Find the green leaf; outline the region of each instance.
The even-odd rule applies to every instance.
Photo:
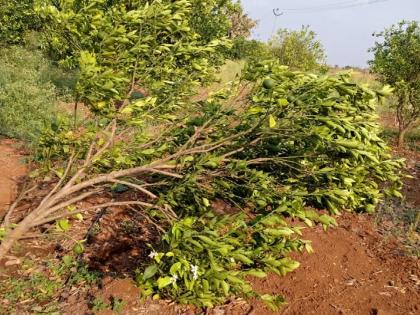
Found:
[[[229,295],[230,287],[230,286],[226,281],[222,280],[221,283],[222,289],[225,296],[228,296]]]
[[[254,106],[256,107],[252,107],[247,111],[251,114],[256,114],[260,113],[264,111],[264,108],[263,108],[259,106]]]
[[[145,270],[143,274],[143,280],[146,280],[153,277],[157,272],[158,270],[158,266],[155,264],[148,266]]]
[[[171,281],[171,277],[160,277],[157,281],[158,288],[161,289],[171,284],[172,280]]]
[[[77,213],[75,216],[74,214],[74,218],[79,221],[83,221],[83,219],[84,219],[82,214],[81,213]]]
[[[70,256],[68,255],[66,255],[62,257],[62,259],[63,263],[67,266],[71,266],[73,263],[73,258]]]
[[[207,207],[211,206],[210,205],[210,203],[208,199],[206,198],[202,198],[204,206]]]
[[[275,128],[276,124],[277,124],[275,119],[273,115],[269,115],[269,127],[272,128],[270,129]]]
[[[56,229],[61,232],[65,232],[69,230],[70,229],[70,225],[68,220],[66,219],[61,219],[56,222]]]
[[[156,151],[155,149],[151,148],[149,149],[148,149],[141,151],[142,154],[147,155],[151,155],[155,153]]]
[[[169,273],[170,272],[173,276],[173,274],[177,273],[178,269],[179,271],[182,265],[181,262],[177,262],[175,263],[171,266]]]
[[[264,278],[268,275],[263,271],[258,269],[253,269],[255,270],[250,270],[245,272],[245,274],[251,276],[259,278]]]

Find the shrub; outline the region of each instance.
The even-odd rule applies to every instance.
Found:
[[[274,56],[279,60],[281,64],[291,67],[291,68],[305,71],[322,69],[325,62],[325,54],[324,49],[320,41],[316,37],[316,33],[309,28],[309,26],[304,26],[299,30],[279,29],[270,41],[269,44],[271,46]]]
[[[4,42],[10,44],[23,44],[25,32],[32,29],[38,29],[40,26],[38,19],[33,9],[34,0],[21,0],[17,1],[5,0],[0,0],[0,42]]]
[[[47,76],[49,65],[48,61],[44,59],[40,53],[36,52],[31,52],[19,47],[12,47],[0,49],[0,134],[10,137],[14,137],[32,141],[36,139],[40,132],[55,113],[54,105],[57,99],[56,95],[57,91],[53,84],[49,82]]]
[[[240,37],[233,40],[233,47],[229,51],[228,58],[235,60],[245,59],[250,60],[254,59],[257,60],[263,60],[272,57],[272,53],[269,46],[262,42],[255,40],[250,40],[243,37]]]

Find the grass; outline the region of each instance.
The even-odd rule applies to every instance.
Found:
[[[76,287],[80,288],[87,287],[97,284],[99,279],[98,273],[90,271],[85,264],[78,262],[71,256],[64,256],[61,262],[55,259],[46,260],[40,265],[29,259],[24,260],[17,271],[13,272],[6,278],[0,279],[0,314],[16,314],[12,312],[20,311],[26,314],[59,314],[58,298],[64,287]],[[2,277],[7,275],[7,270],[1,270]],[[114,304],[110,304],[112,309]],[[119,304],[116,304],[117,309]]]
[[[407,254],[420,258],[420,209],[414,205],[403,200],[389,199],[383,202],[378,209],[375,215],[375,221],[382,232],[385,236],[394,236],[402,243],[406,250]]]

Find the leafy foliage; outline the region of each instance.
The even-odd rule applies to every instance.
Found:
[[[0,42],[10,44],[21,44],[24,40],[25,31],[39,29],[40,25],[39,21],[33,9],[34,0],[20,0],[18,1],[2,0],[0,2]]]
[[[309,26],[304,26],[299,30],[295,31],[286,29],[279,29],[277,32],[269,42],[269,44],[272,48],[274,56],[279,60],[281,64],[291,67],[291,68],[305,71],[322,69],[323,64],[325,63],[325,53],[322,45],[319,40],[316,39],[316,33],[309,28]]]
[[[264,60],[272,58],[272,53],[270,47],[266,44],[262,42],[255,40],[250,40],[243,37],[239,37],[233,40],[233,45],[229,52],[228,57],[233,60],[243,60],[241,59],[250,60]]]
[[[392,159],[387,146],[378,136],[379,128],[376,122],[376,102],[383,97],[384,90],[374,91],[350,82],[346,73],[337,77],[321,76],[290,70],[276,62],[270,61],[251,65],[246,69],[242,80],[252,87],[248,101],[238,107],[231,103],[238,90],[233,86],[215,93],[205,100],[186,105],[170,122],[163,120],[158,134],[145,132],[149,122],[146,114],[160,104],[152,96],[130,101],[118,116],[120,128],[116,130],[116,142],[92,163],[88,174],[96,185],[110,180],[108,174],[121,177],[125,190],[138,187],[150,197],[151,202],[142,203],[151,219],[163,225],[165,233],[158,251],[151,251],[154,262],[138,274],[137,280],[147,293],[156,297],[171,297],[180,302],[208,306],[224,302],[231,295],[256,296],[245,279],[246,274],[264,276],[267,271],[283,274],[297,267],[297,263],[287,257],[291,251],[310,249],[308,243],[299,239],[300,229],[287,225],[285,218],[295,218],[311,226],[315,223],[322,224],[325,229],[336,224],[334,218],[315,209],[328,209],[331,215],[339,215],[341,211],[358,211],[373,212],[384,193],[399,197],[401,160]],[[258,296],[274,308],[283,301],[280,296]],[[68,152],[86,150],[87,144],[67,143]],[[106,142],[103,133],[96,136],[98,144]],[[144,170],[152,170],[153,176],[141,175]],[[59,225],[69,228],[68,221],[57,221]],[[120,137],[129,130],[131,136]],[[160,167],[171,171],[155,171]],[[81,187],[91,186],[82,182]]]
[[[383,82],[391,85],[395,90],[397,101],[395,105],[399,126],[399,144],[403,146],[405,133],[412,127],[418,126],[420,114],[420,29],[418,21],[407,22],[403,21],[398,24],[391,27],[380,33],[374,34],[376,37],[384,39],[383,41],[375,43],[375,47],[370,50],[374,53],[374,59],[370,61],[371,69],[374,73],[379,75],[379,79]]]
[[[204,43],[208,43],[215,39],[226,37],[233,39],[240,37],[247,37],[250,35],[251,29],[256,26],[256,22],[243,12],[243,9],[240,2],[235,2],[231,0],[208,0],[204,1],[194,0],[192,2],[191,26],[195,32],[199,34]]]
[[[350,82],[345,74],[339,77],[322,77],[291,71],[277,63],[267,62],[250,67],[244,77],[256,84],[249,104],[239,112],[227,111],[212,116],[212,134],[203,135],[209,141],[230,138],[242,133],[240,137],[212,152],[199,156],[188,156],[181,160],[184,178],[166,189],[160,189],[161,198],[158,204],[168,204],[182,220],[174,224],[163,238],[162,251],[152,251],[151,256],[155,261],[136,278],[146,290],[146,294],[175,298],[179,301],[208,306],[223,302],[230,295],[256,296],[244,279],[246,274],[264,277],[268,271],[284,274],[298,266],[286,256],[291,251],[310,249],[309,245],[298,238],[300,230],[286,225],[285,217],[298,218],[310,226],[317,221],[326,228],[337,223],[332,217],[307,208],[327,209],[335,216],[344,210],[373,212],[382,196],[378,182],[392,183],[385,191],[389,195],[400,196],[398,190],[401,186],[399,171],[403,161],[392,159],[385,144],[377,135],[379,128],[375,121],[375,101],[382,95]],[[215,212],[221,201],[227,208],[248,213],[248,218],[238,215],[207,216],[211,208]],[[259,296],[274,307],[283,301],[274,296]],[[179,137],[192,132],[185,128],[179,133],[171,131],[175,142],[183,141]],[[192,120],[200,126],[209,119],[196,117]],[[206,102],[201,111],[208,116],[210,104]],[[273,82],[272,86],[261,84],[268,76]],[[237,121],[236,125],[226,128],[230,121]],[[169,147],[176,145],[168,142]]]
[[[226,298],[232,295],[256,296],[250,285],[244,277],[251,276],[262,278],[270,271],[283,275],[297,268],[299,263],[283,256],[291,251],[301,250],[305,248],[310,249],[309,243],[295,239],[294,235],[300,235],[300,228],[289,228],[281,216],[272,213],[267,216],[259,217],[248,223],[244,220],[243,215],[222,218],[209,216],[200,218],[188,217],[174,224],[163,239],[164,245],[168,252],[162,253],[152,251],[150,256],[156,263],[151,265],[142,274],[138,275],[137,280],[146,290],[144,294],[152,294],[156,291],[160,291],[160,296],[176,297],[181,303],[192,303],[202,306],[212,307],[216,303],[223,303]],[[284,301],[281,297],[274,297],[263,296],[274,308]]]
[[[188,17],[192,14],[193,8],[190,1],[167,1],[139,2],[127,7],[124,1],[105,2],[100,0],[95,0],[85,7],[78,1],[61,0],[58,5],[45,5],[38,8],[46,24],[46,35],[50,50],[64,65],[81,68],[77,90],[80,100],[96,113],[109,114],[120,107],[119,101],[123,101],[137,84],[147,93],[158,96],[161,101],[166,100],[166,107],[174,106],[172,94],[176,93],[178,99],[184,95],[188,95],[199,85],[205,82],[211,77],[212,71],[210,60],[214,61],[218,59],[217,49],[228,43],[218,38],[203,45],[198,34],[192,32]]]
[[[326,229],[337,224],[332,215],[339,215],[341,211],[373,211],[385,193],[399,198],[401,160],[392,159],[387,146],[378,136],[375,109],[377,101],[387,94],[387,88],[375,91],[351,82],[345,74],[336,77],[315,75],[291,70],[281,63],[292,62],[296,47],[303,50],[301,63],[305,70],[318,67],[324,52],[307,27],[295,34],[280,33],[282,60],[253,62],[246,68],[240,81],[197,101],[188,97],[196,87],[208,81],[222,49],[229,45],[222,37],[222,28],[211,33],[216,38],[203,45],[204,35],[194,31],[194,18],[198,4],[194,0],[139,2],[91,0],[88,5],[83,1],[59,0],[45,3],[37,9],[44,22],[50,51],[62,64],[79,69],[80,75],[76,88],[78,96],[97,116],[93,121],[88,120],[78,129],[61,122],[52,123],[41,139],[41,156],[59,160],[51,163],[50,168],[60,180],[31,213],[11,229],[5,226],[0,251],[0,258],[27,229],[55,221],[57,231],[67,232],[71,227],[70,218],[86,210],[82,201],[101,193],[106,203],[92,206],[99,208],[129,205],[144,214],[162,235],[160,243],[151,245],[150,264],[136,274],[145,295],[168,298],[205,307],[225,302],[231,296],[256,296],[275,309],[283,302],[283,297],[256,294],[247,281],[248,276],[265,277],[268,271],[283,275],[297,268],[299,264],[288,256],[291,251],[312,250],[308,242],[300,239],[301,228],[289,223],[296,219],[311,227],[318,222]],[[226,1],[200,1],[199,5],[213,13],[215,3],[224,13]],[[82,240],[75,243],[74,252],[82,255],[84,247]],[[129,190],[134,190],[119,203],[117,196]],[[250,92],[244,96],[244,87]],[[68,156],[67,164],[61,160]]]
[[[50,83],[46,74],[50,72],[50,65],[42,56],[39,52],[31,52],[19,47],[12,47],[0,49],[0,133],[7,136],[20,138],[28,140],[35,140],[46,125],[48,125],[55,113],[55,106],[57,90],[52,83]]]

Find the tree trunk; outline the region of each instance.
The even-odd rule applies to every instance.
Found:
[[[398,139],[398,147],[400,148],[404,148],[405,144],[405,135],[409,128],[407,127],[405,127],[399,130]]]
[[[37,210],[35,210],[27,216],[17,225],[15,229],[11,230],[8,231],[9,235],[7,235],[5,239],[1,242],[0,247],[0,259],[1,261],[10,250],[13,245],[17,240],[21,239],[24,234],[28,232],[31,227],[31,225],[35,219],[37,219],[39,215]]]

